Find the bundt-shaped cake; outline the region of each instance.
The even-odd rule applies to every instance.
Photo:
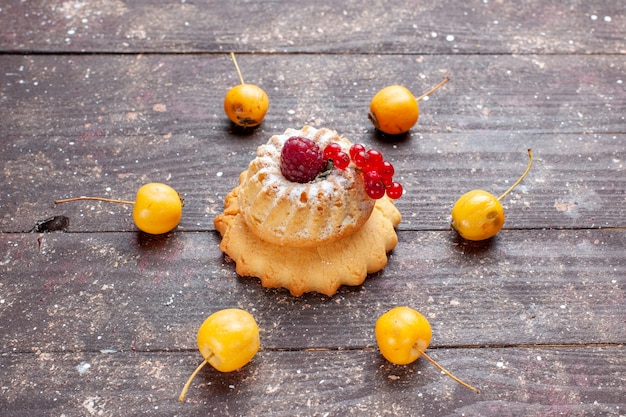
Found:
[[[247,171],[242,177],[238,197],[239,209],[248,227],[261,239],[276,245],[294,247],[312,247],[334,242],[352,233],[363,225],[370,216],[375,203],[367,194],[364,187],[362,174],[352,167],[343,170],[333,169],[324,176],[307,183],[292,182],[285,178],[281,172],[281,151],[285,142],[292,137],[302,137],[313,140],[322,149],[331,143],[338,143],[344,151],[348,152],[352,144],[347,139],[339,137],[336,132],[326,129],[317,129],[307,126],[300,130],[287,129],[284,134],[272,136],[267,144],[260,146],[257,151],[257,157],[250,163]]]
[[[238,185],[225,197],[224,210],[213,221],[222,238],[220,249],[236,262],[236,271],[239,275],[259,277],[263,286],[273,288],[287,288],[295,297],[307,292],[317,292],[332,296],[341,285],[361,285],[368,275],[379,271],[387,265],[387,253],[395,247],[398,240],[394,229],[402,219],[391,198],[384,196],[377,199],[369,198],[361,170],[351,163],[342,169],[331,167],[310,181],[301,183],[287,179],[281,169],[281,150],[286,141],[294,137],[311,139],[322,148],[332,142],[339,143],[343,151],[349,151],[351,143],[330,130],[307,127],[300,130],[288,129],[284,134],[272,136],[268,143],[257,148],[257,156],[240,175]]]

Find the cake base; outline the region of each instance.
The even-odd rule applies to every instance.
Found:
[[[246,224],[239,210],[238,199],[239,185],[225,197],[224,212],[215,218],[214,225],[223,237],[219,248],[236,262],[236,274],[260,278],[262,286],[269,288],[287,288],[294,297],[307,292],[316,292],[330,296],[334,295],[341,285],[357,286],[363,283],[367,275],[380,271],[387,265],[387,253],[397,245],[397,236],[394,228],[400,223],[402,217],[390,198],[385,197],[376,201],[375,207],[369,218],[362,227],[353,233],[335,242],[310,248],[295,248],[271,244],[259,238]]]

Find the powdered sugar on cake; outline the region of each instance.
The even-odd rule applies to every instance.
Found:
[[[332,142],[338,143],[347,151],[351,145],[350,141],[337,135],[334,131],[326,129],[317,129],[307,126],[300,130],[288,129],[281,135],[273,135],[267,144],[260,146],[257,151],[257,156],[250,164],[247,172],[242,181],[239,197],[239,206],[248,226],[261,238],[275,244],[298,247],[308,247],[333,242],[358,229],[367,219],[371,213],[375,202],[365,194],[361,172],[352,167],[344,170],[334,169],[325,176],[304,184],[289,181],[282,176],[280,168],[280,156],[283,144],[291,137],[296,136],[305,137],[314,141],[322,148]]]

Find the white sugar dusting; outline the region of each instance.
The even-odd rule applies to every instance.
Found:
[[[336,235],[339,229],[346,230],[359,222],[361,217],[357,212],[369,215],[373,204],[362,190],[362,195],[352,195],[361,188],[355,187],[356,178],[354,168],[343,170],[334,169],[324,177],[304,184],[287,181],[282,174],[280,168],[280,156],[284,143],[293,136],[305,137],[314,141],[323,149],[330,143],[337,142],[347,152],[351,144],[348,140],[338,136],[336,132],[326,129],[316,129],[306,125],[302,130],[288,129],[281,135],[273,135],[268,142],[257,149],[257,156],[249,165],[249,175],[242,185],[243,191],[239,193],[240,208],[246,218],[253,218],[255,224],[260,224],[283,202],[287,201],[291,209],[285,211],[286,215],[277,223],[273,220],[271,226],[263,231],[278,237],[283,237],[288,233],[292,236],[325,240]],[[355,202],[347,203],[346,198]],[[329,208],[333,208],[330,216]]]
[[[82,375],[86,373],[89,370],[91,366],[89,363],[85,362],[81,362],[76,368],[80,375]]]

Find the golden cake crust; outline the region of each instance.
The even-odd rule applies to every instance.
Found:
[[[280,167],[280,156],[283,145],[290,137],[297,136],[308,138],[317,143],[322,149],[331,142],[339,143],[345,152],[349,151],[351,142],[330,129],[316,129],[307,125],[300,130],[288,129],[282,134],[272,136],[268,142],[258,148],[256,157],[249,165],[248,169],[240,178],[240,188],[238,195],[239,210],[251,231],[263,240],[279,246],[296,247],[315,247],[337,241],[359,229],[368,220],[376,202],[368,196],[364,188],[362,174],[353,167],[349,167],[345,170],[333,169],[324,177],[304,184],[289,181],[282,175]]]
[[[258,277],[265,288],[287,288],[295,297],[307,292],[318,292],[332,297],[341,285],[359,285],[363,283],[367,275],[381,270],[387,265],[387,253],[397,245],[397,236],[394,228],[401,222],[401,215],[389,197],[376,200],[374,209],[364,225],[354,232],[334,242],[313,247],[290,247],[272,244],[259,238],[248,226],[240,211],[238,195],[241,189],[239,184],[226,196],[224,212],[215,218],[214,225],[223,237],[219,248],[236,262],[236,271],[239,275]],[[239,178],[245,178],[247,172],[243,172]]]

